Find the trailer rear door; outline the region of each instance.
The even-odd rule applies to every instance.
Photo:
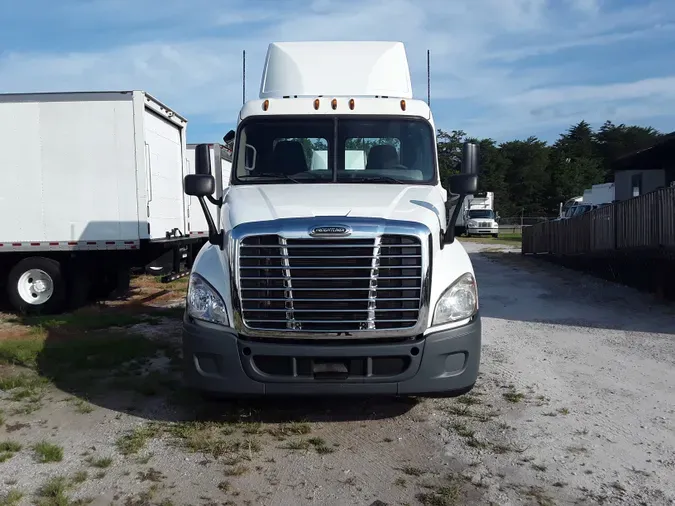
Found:
[[[161,116],[147,107],[144,114],[146,172],[149,176],[148,187],[148,211],[149,235],[151,239],[158,239],[165,238],[167,234],[177,235],[176,228],[180,234],[187,233],[185,220],[183,186],[183,164],[182,141],[183,129],[169,120]]]

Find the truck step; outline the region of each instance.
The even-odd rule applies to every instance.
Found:
[[[180,272],[166,275],[161,277],[160,280],[161,283],[166,283],[174,281],[180,279],[189,275],[191,271],[189,270],[185,270]]]

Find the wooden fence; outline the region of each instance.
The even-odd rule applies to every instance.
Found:
[[[522,249],[523,254],[581,255],[596,254],[607,254],[618,251],[641,250],[666,251],[675,251],[675,187],[661,189],[631,199],[606,206],[577,217],[558,221],[550,221],[523,228]]]

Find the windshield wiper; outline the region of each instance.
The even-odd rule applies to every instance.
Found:
[[[300,181],[286,174],[278,173],[266,172],[258,173],[254,175],[250,174],[242,176],[239,176],[239,179],[252,178],[263,177],[279,179],[285,179],[293,182],[294,183],[300,183]]]
[[[353,178],[352,181],[357,182],[380,182],[385,183],[406,184],[410,182],[406,181],[403,181],[390,176],[364,176],[366,177]]]

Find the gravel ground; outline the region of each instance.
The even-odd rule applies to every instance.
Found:
[[[169,318],[134,325],[118,332],[142,334],[165,347],[155,357],[104,372],[111,381],[101,381],[101,375],[59,381],[31,390],[32,395],[18,395],[19,389],[0,391],[0,407],[4,413],[0,442],[20,442],[21,450],[11,452],[0,465],[0,504],[74,504],[78,499],[96,504],[153,505],[382,505],[527,504],[539,505],[570,504],[675,505],[675,341],[675,312],[646,295],[519,255],[513,248],[467,243],[478,277],[484,332],[482,367],[478,385],[470,395],[451,400],[340,399],[256,401],[233,404],[204,402],[183,391],[173,347],[179,342],[179,321]],[[33,446],[44,440],[63,448],[62,459],[42,464]],[[12,489],[24,495],[15,503],[1,501]],[[44,485],[62,475],[60,486],[45,491]],[[20,372],[5,368],[4,375]]]

